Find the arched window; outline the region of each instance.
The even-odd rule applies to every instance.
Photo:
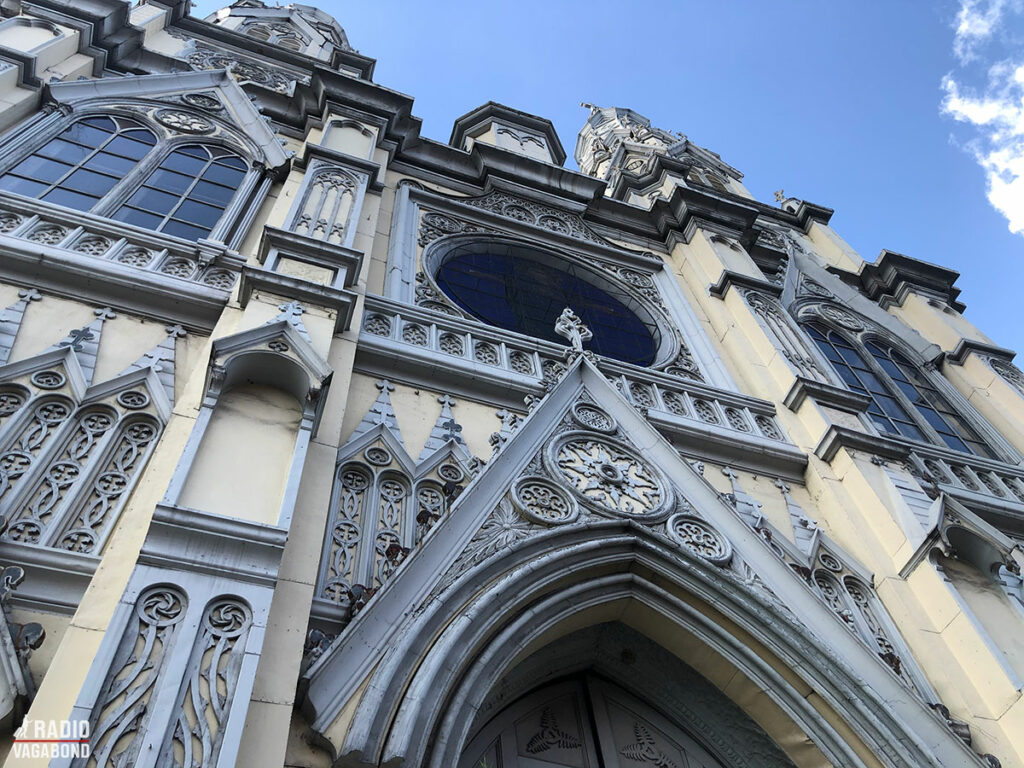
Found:
[[[167,156],[130,198],[112,214],[114,219],[184,238],[194,240],[207,236],[221,217],[246,174],[248,167],[245,161],[235,153],[217,146],[197,144],[178,147]]]
[[[0,177],[0,189],[83,211],[91,210],[153,149],[157,141],[156,135],[137,121],[119,117],[91,117],[77,121]]]
[[[805,329],[850,389],[871,398],[867,413],[879,431],[925,442],[942,443],[955,450],[987,456],[993,455],[979,435],[967,424],[913,363],[890,345],[878,340],[854,340],[822,324],[812,322],[803,324]]]
[[[516,244],[491,241],[470,241],[447,250],[441,257],[434,276],[439,289],[469,315],[490,325],[564,345],[566,340],[554,332],[556,321],[566,307],[572,308],[594,335],[586,346],[597,354],[641,366],[650,366],[655,362],[661,341],[657,322],[635,297],[594,272],[548,253]]]

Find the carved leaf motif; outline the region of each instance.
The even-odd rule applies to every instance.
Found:
[[[636,743],[623,747],[619,753],[631,760],[660,768],[677,768],[676,764],[659,749],[653,736],[648,729],[636,721],[633,728]]]
[[[544,707],[541,714],[540,730],[530,738],[525,749],[531,754],[536,754],[547,751],[553,748],[568,749],[578,749],[582,746],[580,740],[559,727],[556,717],[549,707]]]

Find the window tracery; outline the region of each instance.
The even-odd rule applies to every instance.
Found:
[[[113,103],[109,111],[132,113],[77,116],[56,135],[35,136],[36,147],[27,157],[21,156],[0,174],[0,190],[120,221],[193,241],[209,236],[240,189],[252,171],[245,150],[228,148],[239,144],[225,128],[185,101],[177,106],[140,107]],[[68,229],[43,222],[29,234],[29,239],[55,245],[66,237]],[[101,241],[88,239],[75,243],[75,250],[97,254],[110,250]],[[27,130],[30,135],[50,132],[43,126]]]
[[[869,398],[868,416],[879,431],[917,441],[943,444],[955,450],[991,457],[992,453],[980,435],[952,406],[924,372],[892,344],[875,335],[855,316],[837,307],[824,307],[819,314],[844,328],[843,333],[816,319],[803,319],[803,327],[840,378],[850,389]]]
[[[111,215],[114,219],[191,240],[195,240],[207,236],[220,219],[246,174],[249,165],[238,155],[224,148],[202,144],[192,144],[174,148],[132,195]]]
[[[157,135],[140,122],[122,117],[97,117],[77,120],[26,158],[22,160],[0,177],[0,189],[83,211],[93,210],[126,174],[131,172],[157,145]]]
[[[843,621],[849,628],[877,652],[878,656],[912,689],[921,694],[922,689],[905,664],[894,643],[895,631],[874,594],[872,589],[855,576],[849,574],[840,560],[829,552],[822,550],[818,555],[812,581],[822,599]]]

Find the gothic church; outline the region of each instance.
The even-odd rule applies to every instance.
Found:
[[[244,0],[199,21],[184,0],[1,0],[0,42],[0,758],[8,768],[826,768],[1024,768],[1024,373],[964,316],[955,272],[890,250],[867,262],[830,227],[831,209],[796,198],[756,201],[724,158],[626,108],[586,106],[572,170],[550,120],[490,102],[457,119],[447,144],[422,137],[411,99],[373,81],[374,60],[353,50],[340,24],[315,7]],[[25,755],[32,724],[72,723],[85,738]]]

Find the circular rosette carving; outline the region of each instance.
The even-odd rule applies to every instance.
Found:
[[[656,520],[667,514],[673,503],[673,494],[670,486],[661,472],[641,458],[633,448],[619,441],[587,432],[571,432],[550,443],[545,454],[545,463],[552,476],[566,484],[577,499],[596,511],[633,519]]]
[[[529,476],[518,480],[513,489],[513,501],[524,517],[533,522],[548,525],[557,525],[571,523],[579,517],[579,510],[575,501],[570,495],[550,481],[542,477]]]
[[[615,420],[602,409],[590,403],[584,402],[579,402],[572,407],[572,418],[579,425],[584,428],[608,434],[614,433],[618,426]]]
[[[190,134],[203,134],[212,133],[215,129],[215,125],[201,116],[183,110],[167,109],[157,110],[154,115],[155,119],[163,125],[177,131]]]
[[[689,514],[674,514],[667,522],[667,531],[670,537],[681,546],[696,555],[716,565],[727,565],[732,558],[732,548],[727,539],[702,519]]]
[[[167,626],[175,623],[183,618],[186,601],[183,595],[176,589],[166,586],[151,588],[141,595],[136,604],[136,612],[145,623],[160,626]]]
[[[208,630],[214,635],[223,638],[237,637],[248,628],[252,620],[251,612],[246,604],[236,598],[222,598],[210,605],[204,617],[204,621]]]

